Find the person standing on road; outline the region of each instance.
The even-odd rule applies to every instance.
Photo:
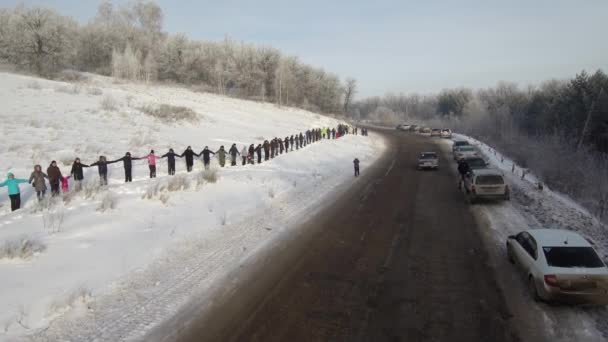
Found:
[[[264,156],[264,160],[267,161],[269,160],[270,154],[270,144],[268,140],[265,140],[263,144]]]
[[[124,170],[125,176],[125,183],[132,182],[132,161],[142,159],[140,158],[136,158],[131,156],[130,152],[126,152],[124,157],[123,155],[123,157],[113,161],[112,161],[107,164],[116,163],[122,161],[123,163]]]
[[[468,164],[463,160],[459,160],[458,163],[458,171],[460,175],[460,179],[458,185],[458,189],[461,190],[466,176],[470,171],[470,168]]]
[[[168,174],[171,175],[175,175],[175,158],[177,157],[181,157],[180,155],[176,154],[172,148],[168,150],[170,151],[160,157],[163,158],[167,158],[168,164]]]
[[[49,179],[48,178],[47,174],[43,173],[40,165],[35,165],[34,170],[31,175],[29,179],[29,183],[33,186],[36,192],[38,200],[42,200],[45,194],[47,189],[45,181],[45,178]]]
[[[355,177],[358,177],[360,172],[359,171],[359,164],[360,162],[356,157],[353,162],[354,166],[354,173]]]
[[[57,165],[56,161],[52,161],[48,168],[47,169],[47,173],[49,180],[49,181],[51,188],[51,196],[58,196],[60,193],[60,185],[62,177],[63,177],[59,168]]]
[[[181,157],[185,157],[187,172],[191,172],[193,168],[194,160],[194,156],[199,156],[192,150],[191,146],[188,146],[186,150],[179,156]]]
[[[217,156],[219,161],[220,167],[224,167],[225,166],[226,156],[226,151],[223,145],[221,145],[219,150],[214,153],[218,155]]]
[[[74,190],[79,192],[82,188],[82,182],[84,178],[83,172],[83,168],[88,167],[90,166],[81,163],[80,158],[76,158],[73,163],[70,173],[73,177],[74,183]]]
[[[210,156],[211,154],[215,155],[215,153],[208,149],[208,146],[204,146],[206,147],[203,149],[199,155],[203,157],[204,169],[207,170],[209,169],[210,161]]]
[[[8,194],[11,204],[11,211],[15,211],[20,209],[21,199],[20,194],[19,183],[28,183],[29,181],[25,179],[16,179],[13,173],[9,172],[7,175],[7,179],[4,182],[0,183],[0,187],[4,187],[4,186],[8,187]]]

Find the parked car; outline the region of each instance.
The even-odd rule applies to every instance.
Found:
[[[461,146],[466,146],[470,145],[468,141],[462,140],[456,140],[458,141],[454,141],[452,147],[452,152],[455,153],[456,148],[460,147]]]
[[[553,302],[584,304],[608,304],[608,269],[589,242],[581,236],[573,231],[554,229],[533,229],[509,236],[506,242],[508,259],[512,263],[517,265],[525,274],[529,291],[534,299]]]
[[[397,125],[396,128],[398,130],[405,131],[409,130],[410,126],[409,124],[399,124],[401,125]]]
[[[505,180],[501,171],[493,169],[479,169],[470,171],[464,178],[464,185],[465,193],[470,204],[477,203],[480,199],[493,200],[510,200],[510,190]]]
[[[451,139],[452,137],[452,133],[450,129],[442,129],[440,134],[441,138]]]
[[[423,127],[425,128],[420,129],[420,133],[424,136],[426,136],[430,137],[431,135],[431,128],[427,127]]]
[[[418,170],[419,169],[438,169],[439,165],[439,161],[438,156],[436,152],[421,152],[418,158],[417,165]]]
[[[419,127],[418,125],[411,125],[410,127],[410,131],[413,132],[417,132]]]
[[[431,130],[431,137],[441,137],[441,131],[442,130],[435,128]]]
[[[469,157],[475,157],[479,156],[478,153],[477,149],[473,146],[469,145],[463,145],[465,146],[460,146],[455,148],[454,151],[454,160],[458,160]]]
[[[474,156],[472,157],[467,157],[462,159],[468,166],[470,170],[487,169],[489,164],[483,158]]]

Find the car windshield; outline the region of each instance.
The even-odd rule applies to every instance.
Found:
[[[594,268],[603,267],[605,266],[592,247],[543,247],[543,251],[548,265],[554,267],[564,267],[568,268],[573,267]]]
[[[465,152],[475,151],[473,150],[475,149],[471,146],[465,146],[467,145],[463,146],[462,146],[458,148],[458,151]]]
[[[476,178],[476,184],[481,185],[491,185],[504,184],[504,181],[502,176],[498,175],[481,175]]]
[[[480,158],[469,158],[471,159],[466,159],[466,162],[470,169],[477,169],[486,168],[486,161]]]
[[[437,159],[437,157],[436,153],[421,153],[420,159]]]

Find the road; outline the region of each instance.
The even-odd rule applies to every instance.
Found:
[[[312,233],[307,237],[290,242],[289,247],[275,253],[270,260],[277,261],[259,268],[246,284],[238,287],[224,298],[218,298],[221,304],[214,315],[196,320],[174,332],[170,339],[182,341],[476,341],[519,341],[505,299],[487,262],[487,256],[478,226],[469,208],[456,188],[456,177],[449,157],[441,154],[439,171],[416,171],[415,166],[416,155],[422,151],[440,151],[434,140],[409,133],[384,131],[389,150],[373,168],[362,164],[362,176],[356,185],[321,213],[305,224]]]

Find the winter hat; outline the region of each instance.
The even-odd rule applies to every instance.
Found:
[[[13,178],[14,176],[15,175],[11,172],[8,172],[7,174],[7,178]]]

